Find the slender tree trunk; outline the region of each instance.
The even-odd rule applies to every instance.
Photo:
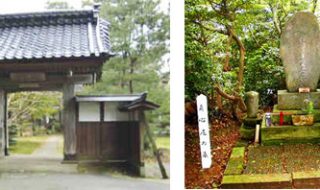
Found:
[[[134,72],[133,64],[134,66],[133,60],[130,60],[130,72],[128,73],[130,73],[129,88],[129,93],[132,94],[133,92],[133,83],[132,76]]]
[[[313,0],[313,5],[311,11],[313,13],[315,13],[317,6],[317,1],[319,0]]]
[[[245,56],[245,48],[242,42],[236,34],[232,27],[227,27],[229,33],[235,41],[237,44],[239,48],[240,56],[239,64],[238,79],[238,83],[236,89],[237,92],[239,93],[243,85],[243,76],[244,72]]]
[[[226,72],[231,70],[230,63],[229,65],[230,57],[230,46],[232,41],[232,37],[233,36],[229,35],[226,47],[226,56],[223,68],[223,71]]]
[[[282,31],[281,30],[280,26],[281,26],[278,21],[277,11],[278,7],[278,3],[276,6],[277,7],[273,7],[270,3],[269,6],[272,12],[273,19],[273,23],[276,30],[280,37]]]
[[[147,136],[149,139],[152,146],[154,156],[155,156],[158,162],[161,174],[162,174],[162,178],[164,179],[168,179],[168,175],[167,174],[164,166],[162,162],[160,157],[159,150],[158,150],[150,129],[147,122],[146,121],[144,113],[142,113],[143,117],[142,119],[145,127]]]

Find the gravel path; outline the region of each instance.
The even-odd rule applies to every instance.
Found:
[[[63,138],[62,136],[54,135],[56,136],[51,136],[47,138],[45,143],[38,149],[34,151],[31,155],[32,157],[51,158],[58,158],[62,159],[63,157],[62,153],[59,153],[58,151],[58,147],[61,142],[63,142]]]

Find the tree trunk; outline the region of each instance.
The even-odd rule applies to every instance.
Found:
[[[223,68],[223,71],[226,72],[231,70],[230,63],[229,65],[230,59],[230,46],[232,41],[232,37],[233,36],[229,35],[226,47],[226,56]]]
[[[317,1],[319,0],[313,0],[313,5],[311,11],[313,13],[315,13],[317,6]]]
[[[240,54],[239,66],[238,77],[238,83],[236,89],[237,92],[239,93],[243,85],[243,78],[244,70],[245,52],[245,48],[242,42],[236,34],[232,27],[227,27],[228,31],[228,32],[236,42],[239,48]]]
[[[153,138],[152,133],[146,121],[144,113],[142,113],[143,117],[142,119],[143,119],[146,131],[146,133],[151,143],[153,151],[153,153],[157,160],[159,165],[160,171],[162,175],[163,180],[164,179],[168,179],[168,175],[167,174],[164,166],[161,160],[160,155],[155,142]]]
[[[134,66],[136,59],[134,58],[130,58],[130,69],[129,74],[130,72],[129,88],[129,92],[131,95],[134,91],[133,87],[133,83],[132,76],[134,72]]]
[[[270,3],[269,6],[272,12],[273,19],[273,23],[276,30],[280,37],[282,31],[281,30],[280,25],[278,21],[277,11],[278,7],[278,3],[276,6],[277,7],[273,7]]]

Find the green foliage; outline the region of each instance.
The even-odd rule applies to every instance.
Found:
[[[52,0],[54,1],[48,0],[50,1],[47,1],[46,9],[72,9],[74,8],[67,3],[69,2],[57,0]]]
[[[213,82],[210,77],[214,77],[214,84],[219,83],[225,92],[232,94],[237,83],[237,77],[239,69],[239,49],[238,44],[233,39],[229,45],[228,27],[233,28],[237,36],[243,43],[245,50],[244,91],[259,91],[262,105],[268,105],[272,103],[272,98],[268,93],[268,89],[272,90],[275,94],[277,89],[285,89],[284,73],[284,69],[280,59],[279,51],[280,43],[280,35],[286,22],[295,12],[313,10],[314,5],[314,1],[308,0],[298,0],[294,1],[288,0],[283,1],[267,0],[256,0],[250,1],[236,0],[232,1],[224,0],[220,1],[210,0],[185,0],[185,74],[185,95],[187,100],[194,100],[196,95],[201,93],[212,96],[216,93],[212,90]],[[222,69],[227,57],[227,51],[230,57],[229,63],[231,70],[225,73]],[[319,1],[315,10],[315,15],[319,16]]]
[[[32,134],[37,131],[33,129],[41,127],[38,125],[35,127],[37,120],[43,121],[45,117],[53,118],[57,114],[62,110],[61,101],[62,98],[61,93],[55,92],[18,92],[20,93],[9,94],[8,99],[8,110],[9,114],[8,121],[8,126],[15,126],[18,135],[20,136],[24,133]]]
[[[163,127],[169,125],[169,72],[165,68],[169,61],[165,58],[168,53],[169,37],[169,15],[159,10],[159,1],[139,0],[122,0],[118,1],[108,0],[101,0],[101,4],[100,16],[110,22],[110,38],[112,45],[112,50],[116,55],[104,64],[101,81],[93,86],[87,86],[81,94],[122,94],[148,92],[148,99],[162,106],[152,113],[148,113],[152,126],[158,126]]]

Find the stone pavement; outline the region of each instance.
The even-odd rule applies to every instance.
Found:
[[[1,190],[21,190],[19,189],[28,190],[110,190],[148,190],[152,189],[161,190],[170,190],[169,180],[152,180],[137,178],[128,178],[130,177],[122,178],[109,176],[105,176],[88,174],[59,174],[37,173],[7,173],[1,174],[0,181],[0,186]]]
[[[155,189],[159,190],[170,189],[169,180],[138,178],[109,173],[105,173],[100,175],[89,173],[78,173],[77,166],[76,164],[62,164],[62,154],[58,152],[58,147],[61,142],[62,138],[61,136],[53,136],[48,138],[42,146],[31,155],[13,155],[0,159],[0,190],[21,190],[19,189],[28,190],[103,190],[108,189],[113,190],[124,189],[137,189],[141,190],[148,189]]]

